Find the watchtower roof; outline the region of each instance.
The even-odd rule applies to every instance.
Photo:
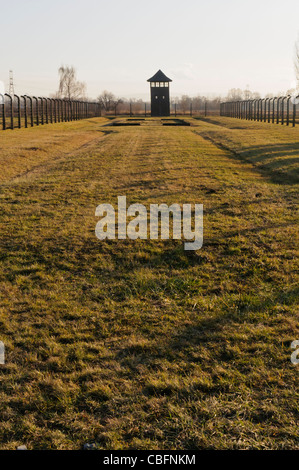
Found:
[[[161,70],[158,70],[158,71],[154,76],[147,80],[149,82],[172,82],[172,80],[165,75]]]

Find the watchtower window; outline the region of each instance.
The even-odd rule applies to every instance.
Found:
[[[151,86],[152,88],[157,87],[161,87],[161,88],[165,87],[167,88],[169,87],[169,83],[167,82],[151,82]]]

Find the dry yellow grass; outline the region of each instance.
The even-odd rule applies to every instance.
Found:
[[[191,119],[191,128],[148,126],[125,128],[104,127],[105,121],[100,119],[1,133],[1,162],[5,161],[5,171],[1,176],[1,199],[0,339],[6,344],[7,362],[0,369],[0,440],[2,449],[13,449],[25,443],[29,449],[78,449],[86,442],[95,442],[100,449],[267,449],[298,448],[298,367],[291,364],[291,341],[299,338],[297,310],[296,245],[296,205],[298,191],[294,159],[298,157],[299,128],[290,129],[215,117],[213,122]],[[104,201],[116,205],[118,195],[126,195],[129,203],[204,203],[204,249],[187,255],[179,241],[98,241],[94,235],[96,206]]]

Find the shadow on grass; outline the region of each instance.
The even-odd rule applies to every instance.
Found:
[[[230,144],[225,144],[218,140],[220,136],[214,137],[213,132],[200,133],[196,131],[196,133],[206,140],[210,142],[218,148],[227,152],[233,157],[243,160],[254,165],[254,169],[258,171],[264,176],[268,177],[272,182],[277,184],[292,185],[299,183],[299,170],[294,168],[288,168],[299,161],[299,142],[279,144],[281,145],[274,144],[257,146],[243,147],[240,149],[231,148]],[[290,158],[282,158],[285,156],[290,156]]]
[[[295,306],[297,301],[299,293],[299,288],[295,287],[288,290],[279,290],[274,294],[269,294],[261,299],[258,295],[240,294],[239,298],[219,299],[217,310],[209,313],[203,313],[201,318],[197,318],[190,324],[174,331],[172,335],[159,337],[155,344],[136,344],[123,348],[118,352],[117,357],[121,364],[134,370],[142,364],[153,370],[160,370],[160,360],[175,365],[179,362],[183,364],[190,364],[201,363],[203,370],[207,369],[211,373],[211,366],[225,364],[225,368],[230,366],[239,373],[246,373],[250,367],[249,358],[259,351],[265,342],[269,343],[271,335],[275,334],[277,322],[275,316],[271,311],[274,307]],[[167,396],[177,393],[176,387],[161,382],[144,387],[143,394],[151,396]],[[215,396],[229,391],[225,388],[229,385],[217,381],[207,384],[203,382],[198,385],[202,392]],[[261,318],[259,314],[263,314],[263,321],[264,331],[259,328],[251,331],[254,337],[240,334],[239,327],[261,325]],[[242,344],[247,346],[243,356],[247,355],[247,360],[243,360],[239,353],[238,346],[242,348]],[[289,341],[280,342],[281,346],[288,349],[290,345]],[[184,387],[179,391],[184,394]],[[212,358],[208,355],[212,351]]]
[[[224,255],[230,240],[239,236],[248,236],[271,230],[279,231],[285,228],[295,226],[296,222],[290,222],[265,224],[255,227],[225,231],[217,236],[204,236],[203,250],[195,251],[184,251],[184,241],[172,240],[158,241],[146,240],[105,240],[101,242],[96,239],[81,240],[77,243],[71,238],[58,237],[47,240],[47,243],[39,245],[27,241],[22,238],[3,238],[0,258],[3,263],[9,261],[15,265],[13,270],[8,270],[7,279],[13,282],[18,275],[28,275],[33,274],[40,269],[49,272],[62,271],[71,275],[84,277],[85,270],[99,274],[120,277],[125,276],[142,267],[146,266],[152,269],[172,270],[185,269],[193,266],[205,264],[206,260],[205,248],[217,247]],[[222,210],[224,214],[228,208],[219,206],[218,211]],[[105,261],[103,265],[99,256],[103,256]],[[90,263],[90,259],[94,260],[93,268]],[[206,212],[211,214],[215,209]]]

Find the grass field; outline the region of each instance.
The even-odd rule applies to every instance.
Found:
[[[0,198],[0,338],[6,345],[6,364],[0,367],[0,449],[14,449],[23,443],[30,449],[80,449],[84,443],[94,443],[101,449],[299,449],[298,417],[299,413],[298,366],[291,364],[291,342],[299,338],[297,261],[298,231],[296,208],[298,192],[299,129],[226,118],[212,117],[197,119],[187,118],[191,127],[165,127],[153,124],[136,127],[113,127],[103,118],[2,132],[0,136],[1,191]],[[95,207],[106,202],[116,206],[118,195],[126,195],[129,203],[204,203],[204,247],[197,252],[184,252],[182,241],[126,240],[99,241],[95,236]]]

